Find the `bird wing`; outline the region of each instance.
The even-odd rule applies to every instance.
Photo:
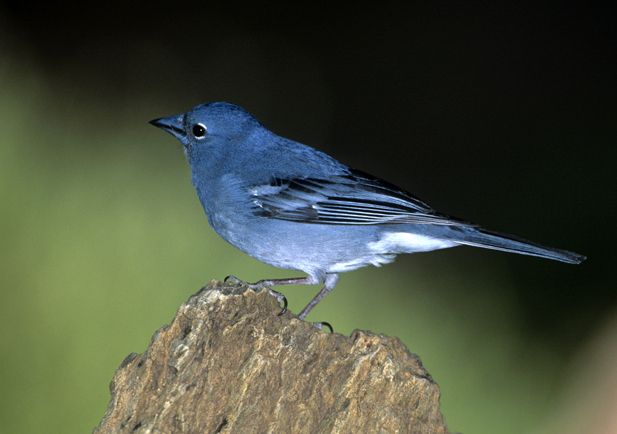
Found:
[[[357,170],[350,170],[348,174],[339,175],[326,178],[299,177],[291,178],[273,178],[268,184],[254,185],[248,189],[252,198],[254,214],[264,217],[299,222],[338,225],[419,224],[432,224],[454,226],[469,226],[464,222],[438,214],[428,205],[414,196],[387,182]]]

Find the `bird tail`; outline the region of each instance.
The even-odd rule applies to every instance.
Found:
[[[477,228],[465,231],[465,235],[456,241],[459,244],[520,254],[539,257],[563,262],[573,264],[578,264],[584,261],[587,257],[573,252],[548,247],[510,235],[498,233]]]

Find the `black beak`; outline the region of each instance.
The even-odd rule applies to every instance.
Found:
[[[186,137],[186,134],[183,127],[183,115],[177,115],[173,116],[155,119],[148,122],[152,125],[162,129],[166,131],[175,137],[181,140]]]

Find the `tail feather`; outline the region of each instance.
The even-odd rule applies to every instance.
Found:
[[[456,242],[460,244],[514,253],[533,256],[574,264],[578,264],[584,261],[587,257],[573,252],[548,247],[510,235],[493,232],[482,229],[465,230],[465,236]]]

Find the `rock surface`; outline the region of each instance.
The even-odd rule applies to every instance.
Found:
[[[439,389],[417,357],[409,352],[399,339],[356,330],[349,336],[320,332],[309,323],[298,320],[290,312],[277,317],[280,307],[268,291],[255,292],[240,284],[230,284],[213,281],[181,306],[171,324],[156,331],[145,354],[130,354],[118,368],[110,387],[112,396],[106,413],[95,433],[406,433],[448,433],[447,428],[439,409]]]

